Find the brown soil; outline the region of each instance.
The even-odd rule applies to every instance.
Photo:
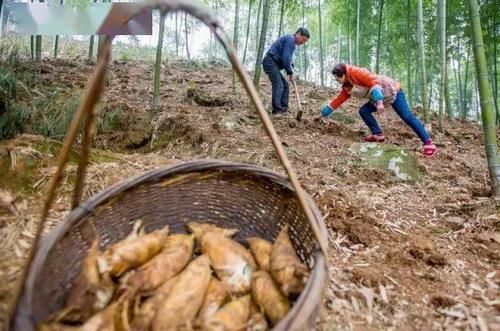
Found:
[[[433,132],[440,154],[429,160],[420,156],[420,141],[389,108],[381,123],[389,142],[403,146],[416,156],[424,176],[417,184],[403,183],[383,170],[363,168],[349,150],[350,145],[358,141],[366,130],[357,113],[358,101],[353,99],[344,108],[355,124],[336,122],[324,123],[317,118],[320,106],[331,97],[335,91],[299,82],[300,95],[307,101],[302,123],[292,118],[274,118],[273,122],[301,182],[326,217],[330,243],[329,284],[317,326],[317,330],[414,329],[482,329],[486,324],[491,330],[500,328],[500,223],[499,201],[489,197],[489,180],[481,127],[474,123],[446,120],[443,133]],[[210,158],[250,163],[284,172],[255,112],[241,86],[232,95],[231,70],[218,66],[194,68],[171,65],[163,69],[160,93],[160,112],[150,114],[153,66],[145,62],[115,62],[110,65],[110,81],[100,107],[103,112],[121,109],[124,119],[121,129],[96,136],[96,147],[124,153],[119,161],[94,162],[90,167],[86,197],[118,181],[147,170],[185,160]],[[34,195],[24,195],[20,192],[9,192],[16,212],[0,204],[0,234],[4,239],[0,245],[1,310],[3,314],[12,292],[12,282],[17,279],[39,210],[35,203],[45,188],[43,183]],[[60,86],[83,87],[92,69],[90,65],[59,60],[45,62],[39,78],[44,90]],[[57,223],[68,210],[71,186],[65,185],[48,221],[50,226]],[[260,88],[264,103],[269,108],[270,85],[264,76]],[[52,161],[40,174],[53,172],[53,156]],[[291,90],[290,108],[296,112],[296,104]]]

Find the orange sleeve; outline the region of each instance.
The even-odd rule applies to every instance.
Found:
[[[349,72],[348,73],[349,77],[354,84],[362,86],[370,89],[374,86],[378,84],[378,80],[377,76],[366,69],[365,68],[361,68],[350,66],[352,67],[348,67]]]
[[[342,105],[346,100],[350,98],[350,95],[345,88],[342,88],[342,90],[340,94],[332,100],[331,100],[329,104],[331,108],[335,110],[336,109]]]

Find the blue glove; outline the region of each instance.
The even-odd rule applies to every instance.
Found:
[[[321,108],[321,114],[323,117],[327,117],[331,115],[333,113],[333,109],[327,104],[325,105]]]
[[[371,91],[371,99],[375,102],[379,101],[384,99],[384,97],[382,93],[379,89],[376,88]]]

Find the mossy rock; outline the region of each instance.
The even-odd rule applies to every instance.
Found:
[[[18,192],[24,194],[30,194],[34,193],[39,189],[33,186],[43,177],[42,170],[56,165],[58,155],[62,146],[62,142],[32,135],[22,135],[14,139],[0,141],[0,187],[14,192]],[[115,162],[121,159],[113,153],[93,149],[89,161],[98,163]],[[72,149],[69,154],[68,163],[74,165],[78,163],[79,157],[79,153],[77,149]]]
[[[350,150],[356,154],[361,160],[363,165],[370,167],[374,167],[392,172],[394,176],[404,181],[415,182],[421,178],[422,174],[418,167],[417,161],[413,155],[399,146],[388,144],[366,143],[356,143],[351,145]]]

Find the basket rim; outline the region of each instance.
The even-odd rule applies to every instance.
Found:
[[[270,180],[295,193],[295,190],[287,177],[273,170],[258,165],[220,160],[191,160],[168,166],[150,170],[140,174],[122,180],[95,194],[79,205],[63,218],[61,222],[48,232],[39,242],[34,259],[29,267],[29,271],[17,311],[15,315],[16,330],[18,325],[27,323],[35,330],[36,326],[32,313],[32,296],[36,279],[41,271],[47,257],[54,247],[66,234],[69,230],[85,217],[94,213],[95,209],[120,194],[141,185],[154,182],[183,174],[204,171],[247,172]],[[311,292],[315,292],[313,296],[323,296],[321,288],[325,286],[327,270],[326,261],[327,257],[317,248],[314,254],[315,262],[308,280],[304,289],[289,312],[272,330],[289,330],[293,323],[292,316],[297,315],[306,307],[310,314],[315,312],[307,302],[307,298]],[[308,193],[304,191],[308,204],[319,226],[323,239],[327,244],[327,230],[319,210]],[[22,319],[19,324],[18,318]]]

